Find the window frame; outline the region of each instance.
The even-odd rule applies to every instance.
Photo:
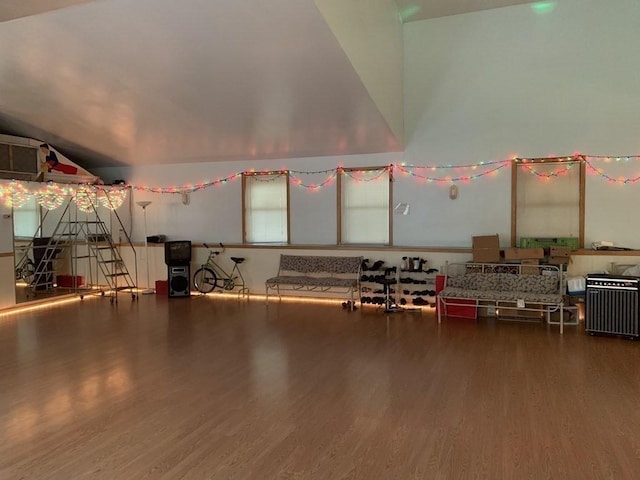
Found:
[[[581,156],[574,157],[533,158],[529,159],[515,159],[512,161],[511,178],[511,247],[518,247],[517,239],[518,195],[518,177],[521,170],[525,165],[558,164],[578,163],[579,173],[577,180],[579,192],[578,207],[578,232],[579,248],[584,248],[585,230],[585,203],[586,175],[585,158]]]
[[[34,208],[25,208],[26,203],[19,207],[13,207],[12,216],[12,220],[13,236],[19,238],[30,239],[36,237],[41,230],[43,218],[42,210],[42,206],[38,203],[37,198],[32,194],[29,198],[28,202],[34,204]],[[35,230],[28,235],[21,235],[18,233],[26,233],[22,231],[18,232],[17,225],[20,221],[20,217],[26,217],[26,212],[29,212],[35,221],[30,223],[35,224]]]
[[[339,168],[337,178],[337,245],[372,245],[393,246],[393,211],[392,207],[393,203],[393,182],[394,184],[393,169],[389,166],[372,166],[368,167],[359,167]],[[343,218],[343,180],[345,172],[362,172],[381,171],[385,171],[388,176],[387,180],[389,185],[388,191],[387,208],[387,218],[388,238],[387,243],[379,244],[370,244],[352,243],[346,242],[343,238],[342,220]]]
[[[270,171],[268,172],[242,172],[242,243],[250,245],[255,244],[278,244],[291,245],[291,226],[290,183],[290,175],[288,171]],[[285,185],[286,205],[285,209],[286,219],[286,238],[284,242],[261,242],[257,241],[250,242],[247,238],[248,233],[247,222],[248,217],[247,212],[248,207],[247,202],[248,182],[250,177],[262,176],[285,177]]]

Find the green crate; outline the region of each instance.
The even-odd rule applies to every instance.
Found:
[[[547,248],[551,246],[559,246],[568,247],[572,250],[579,250],[579,239],[575,237],[563,237],[545,238],[523,237],[520,240],[520,248]]]

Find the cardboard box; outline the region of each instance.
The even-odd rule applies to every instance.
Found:
[[[550,257],[552,256],[548,257],[547,263],[551,265],[564,265],[569,263],[570,257]]]
[[[538,267],[539,263],[539,259],[523,259],[521,262],[522,265],[521,270],[521,274],[536,275],[540,274],[540,270]]]
[[[570,257],[571,253],[571,249],[568,247],[555,246],[551,246],[550,248],[549,246],[549,256],[552,257]]]
[[[533,259],[540,259],[544,258],[544,250],[541,248],[505,248],[504,251],[504,256],[506,260]]]
[[[515,302],[511,303],[501,304],[499,309],[498,318],[515,319],[519,319],[529,321],[541,321],[544,316],[544,312],[540,311],[520,309]]]
[[[484,236],[472,236],[472,243],[473,261],[481,263],[496,263],[500,262],[500,247],[498,234],[494,235]]]
[[[580,323],[581,315],[580,308],[576,306],[565,305],[563,309],[563,325],[577,325]],[[549,324],[560,324],[559,311],[549,313],[547,320]]]

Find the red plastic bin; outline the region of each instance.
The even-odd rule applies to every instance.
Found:
[[[58,287],[70,288],[79,287],[85,284],[83,276],[61,275],[56,275],[56,283]]]
[[[168,296],[169,291],[168,284],[168,280],[158,280],[156,281],[155,282],[155,289],[156,295],[164,295]]]
[[[463,305],[447,306],[446,311],[447,317],[452,317],[476,320],[478,313],[476,300],[466,300],[460,299],[455,302]],[[436,294],[440,292],[444,287],[445,275],[436,275]],[[438,311],[439,305],[436,301],[436,312]]]

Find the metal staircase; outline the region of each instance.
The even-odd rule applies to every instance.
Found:
[[[69,200],[58,222],[49,237],[44,239],[43,245],[32,244],[35,256],[36,249],[40,249],[41,259],[36,265],[31,284],[33,290],[53,287],[56,258],[59,252],[65,250],[69,252],[71,275],[73,282],[72,288],[83,297],[85,293],[98,293],[102,295],[108,294],[112,303],[118,302],[118,292],[128,292],[132,299],[137,299],[137,266],[132,277],[120,252],[120,246],[130,247],[133,253],[134,265],[137,265],[135,249],[123,226],[122,222],[114,208],[112,212],[122,228],[120,233],[125,235],[127,242],[115,244],[109,227],[99,215],[95,198],[90,201],[84,201],[82,210],[71,207],[73,201]],[[78,273],[81,265],[88,274],[87,286],[77,285]]]

